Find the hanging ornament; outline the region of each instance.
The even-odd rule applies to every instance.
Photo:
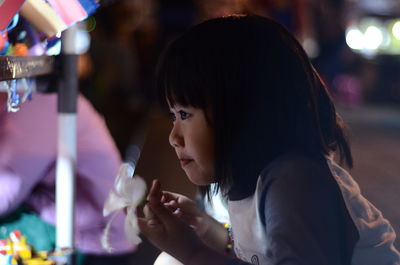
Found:
[[[17,80],[10,80],[12,81],[8,81],[8,88],[7,86],[8,97],[7,104],[9,113],[10,112],[16,112],[19,110],[20,106],[20,97],[17,91]]]

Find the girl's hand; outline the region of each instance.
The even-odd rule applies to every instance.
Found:
[[[161,202],[176,216],[181,220],[192,227],[199,237],[202,238],[206,233],[210,225],[211,217],[209,216],[200,209],[199,209],[194,201],[183,195],[166,191],[162,191]]]
[[[164,191],[162,191],[161,201],[166,207],[172,211],[174,215],[184,222],[192,227],[196,233],[205,244],[209,247],[219,252],[225,252],[227,244],[229,235],[223,225],[207,214],[197,207],[196,203],[185,196],[175,193]]]
[[[212,251],[205,246],[190,226],[185,223],[176,216],[161,202],[163,194],[161,191],[159,181],[155,180],[148,195],[149,203],[146,205],[144,210],[145,216],[144,218],[138,218],[139,227],[142,233],[148,238],[150,242],[158,248],[170,254],[185,264],[192,262],[200,253],[206,256],[208,252]]]
[[[200,239],[209,247],[219,252],[225,252],[228,240],[228,234],[224,226],[198,208],[195,202],[185,196],[171,192],[161,191],[159,180],[154,180],[148,196],[149,202],[152,202],[159,206],[162,205],[164,206],[163,210],[169,211],[169,214],[181,222],[192,228]],[[149,204],[144,210],[145,216],[148,221],[155,224],[160,223],[159,218],[154,218],[152,208],[152,204]]]

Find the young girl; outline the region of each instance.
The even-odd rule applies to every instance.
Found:
[[[226,197],[233,232],[230,236],[223,226],[196,208],[194,203],[184,196],[160,190],[160,182],[154,181],[148,197],[149,202],[146,216],[138,220],[142,232],[154,245],[186,264],[228,264],[309,265],[348,264],[357,265],[400,264],[400,255],[393,245],[395,234],[389,223],[380,212],[361,195],[358,186],[347,172],[334,162],[333,154],[338,153],[344,163],[351,167],[352,163],[351,151],[343,133],[343,122],[337,114],[327,89],[310,63],[302,47],[286,29],[270,19],[249,15],[236,15],[207,21],[194,27],[171,44],[164,55],[159,68],[158,81],[170,109],[173,125],[169,138],[183,169],[191,181],[204,189],[209,196],[213,192],[207,187],[214,182]],[[223,253],[229,251],[233,234],[234,257]]]

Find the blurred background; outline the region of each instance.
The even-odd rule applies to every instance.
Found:
[[[168,145],[168,135],[171,124],[167,114],[157,106],[154,84],[154,71],[159,54],[168,43],[192,25],[209,18],[243,12],[250,12],[274,18],[286,26],[301,42],[310,58],[329,86],[338,108],[348,126],[348,132],[352,145],[355,165],[351,173],[359,183],[365,196],[380,209],[391,222],[396,231],[400,235],[400,208],[396,206],[400,199],[400,1],[395,0],[165,0],[119,0],[100,10],[86,21],[91,40],[90,50],[80,58],[80,90],[103,116],[123,158],[136,161],[141,154],[136,172],[150,182],[154,178],[159,178],[166,189],[182,193],[193,198],[197,191],[189,182],[180,167],[173,151]],[[152,264],[158,252],[145,241],[132,256],[132,264]],[[398,239],[395,245],[400,248]]]

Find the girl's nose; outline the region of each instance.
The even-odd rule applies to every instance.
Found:
[[[169,142],[171,146],[175,148],[179,147],[183,147],[184,145],[184,141],[182,136],[177,125],[174,124],[169,135]]]

